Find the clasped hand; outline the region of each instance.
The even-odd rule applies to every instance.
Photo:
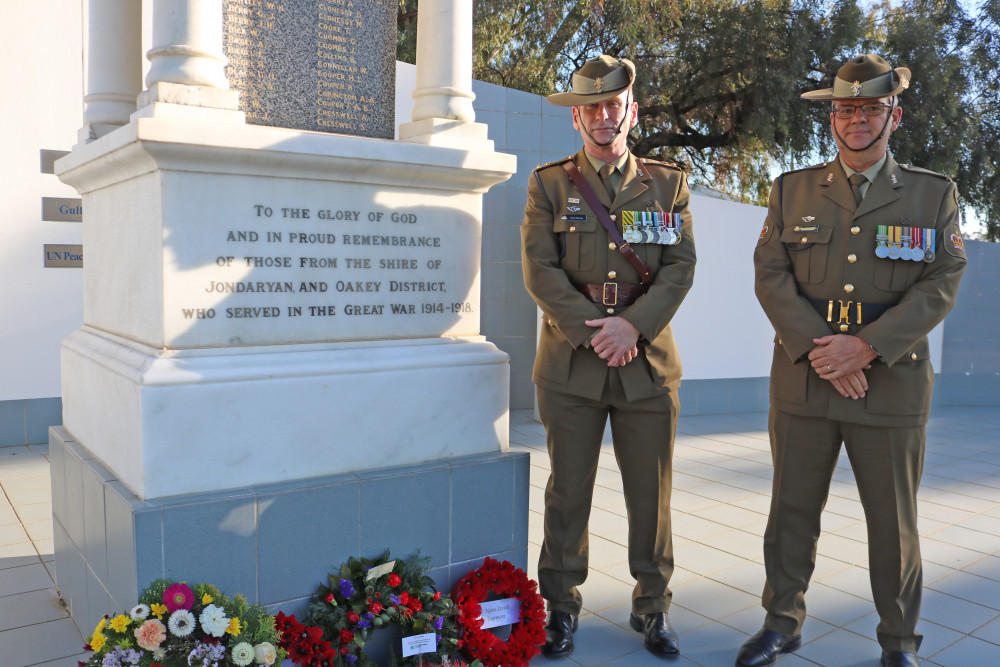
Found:
[[[867,377],[863,371],[871,368],[870,362],[877,356],[868,343],[858,337],[849,335],[829,335],[813,340],[816,346],[809,352],[808,357],[813,368],[822,379],[829,381],[842,396],[856,399],[864,397],[868,389]]]
[[[587,326],[601,329],[591,340],[591,346],[601,359],[606,359],[609,367],[623,366],[638,356],[637,342],[639,337],[639,330],[627,320],[620,317],[608,317],[584,321]]]

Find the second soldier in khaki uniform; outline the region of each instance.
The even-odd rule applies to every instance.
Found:
[[[742,646],[735,663],[741,667],[760,667],[799,647],[806,613],[805,594],[814,568],[821,516],[842,444],[846,446],[867,520],[871,587],[879,622],[876,635],[882,648],[881,664],[887,667],[916,667],[921,636],[917,632],[922,583],[916,505],[933,384],[928,334],[952,308],[967,261],[959,228],[956,185],[942,175],[896,163],[887,152],[887,143],[903,117],[896,96],[909,87],[910,71],[905,68],[892,69],[882,57],[867,55],[852,59],[839,70],[832,88],[804,94],[807,99],[831,101],[831,128],[840,152],[836,160],[780,176],[772,188],[767,218],[755,251],[756,293],[776,332],[770,383],[771,407],[769,425],[774,471],[772,503],[764,540],[766,583],[762,601],[767,613],[763,629]]]

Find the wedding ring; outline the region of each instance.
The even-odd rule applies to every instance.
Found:
[[[830,365],[827,366],[828,372],[832,372],[832,369]]]

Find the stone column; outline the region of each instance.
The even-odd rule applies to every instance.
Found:
[[[404,141],[472,149],[474,145],[487,142],[487,125],[474,123],[475,117],[472,103],[475,97],[472,91],[472,3],[467,0],[422,0],[418,14],[416,91],[412,94],[415,100],[411,123],[399,125],[399,138]]]
[[[415,100],[412,118],[414,122],[426,119],[437,118],[473,122],[475,117],[472,102],[474,95],[471,90],[472,74],[472,3],[459,0],[422,0],[418,15],[417,66]]]
[[[141,89],[141,2],[134,0],[90,0],[88,13],[89,37],[87,48],[87,89],[84,99],[83,125],[78,138],[81,144],[91,141],[127,123],[131,114],[136,111],[136,98]]]
[[[150,61],[150,68],[146,78],[147,89],[139,97],[139,108],[158,102],[227,109],[236,109],[238,97],[234,91],[229,91],[229,84],[225,74],[226,59],[223,52],[222,2],[218,0],[154,0],[153,13],[152,47],[147,54]]]

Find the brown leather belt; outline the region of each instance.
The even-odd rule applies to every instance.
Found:
[[[636,284],[606,282],[602,284],[576,284],[575,287],[585,296],[594,303],[610,307],[617,306],[629,306],[648,290],[647,286]]]

